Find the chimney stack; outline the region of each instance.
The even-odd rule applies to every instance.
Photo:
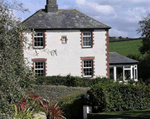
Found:
[[[56,0],[46,0],[46,4],[45,9],[47,13],[50,12],[58,12],[58,6],[56,2]]]

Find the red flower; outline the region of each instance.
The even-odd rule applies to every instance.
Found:
[[[27,91],[29,94],[31,98],[38,99],[40,97],[38,96],[33,96],[33,94],[27,90]]]
[[[22,110],[27,109],[23,106],[27,104],[27,102],[22,102],[20,106],[21,111]]]

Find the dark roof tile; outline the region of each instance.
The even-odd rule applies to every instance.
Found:
[[[123,56],[115,52],[109,52],[109,64],[132,64],[133,63],[134,64],[139,62],[136,60],[134,60],[130,58]]]
[[[74,9],[72,10],[65,10],[61,9],[57,11],[59,12],[49,13],[45,12],[45,10],[43,9],[41,9],[24,21],[21,23],[24,23],[28,28],[35,29],[67,29],[84,29],[88,28],[95,29],[102,29],[102,28],[106,29],[110,29],[111,27],[108,26],[86,15]]]

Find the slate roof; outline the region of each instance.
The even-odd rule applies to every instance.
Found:
[[[115,52],[109,52],[109,64],[136,64],[139,62],[136,60],[134,60],[130,58],[123,56]]]
[[[112,28],[108,26],[86,15],[80,12],[75,9],[71,10],[59,9],[58,12],[53,12],[55,13],[50,12],[48,13],[43,9],[42,9],[38,11],[21,23],[24,23],[28,28],[35,29],[88,29],[86,28],[93,29],[109,29]]]

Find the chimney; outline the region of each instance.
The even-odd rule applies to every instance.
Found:
[[[56,2],[56,0],[46,0],[46,4],[45,9],[47,13],[50,12],[58,12],[58,6]]]

